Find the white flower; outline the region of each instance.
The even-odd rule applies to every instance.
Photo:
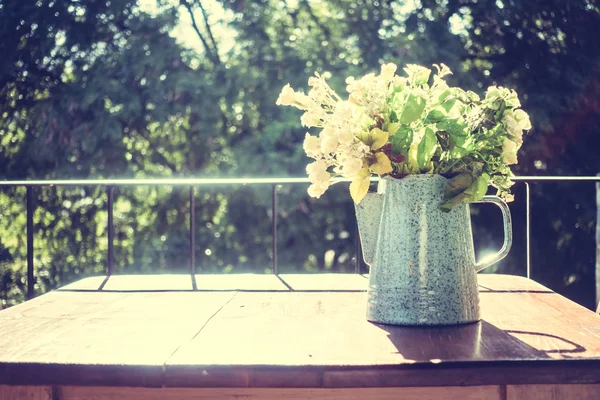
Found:
[[[441,79],[442,78],[447,75],[451,75],[453,74],[449,67],[446,65],[442,63],[439,66],[436,64],[433,65],[438,69],[438,72],[437,77],[438,75]]]
[[[340,131],[338,135],[338,141],[343,145],[349,145],[353,143],[355,135],[348,129],[347,129]]]
[[[517,108],[521,106],[520,100],[518,98],[516,91],[512,90],[505,89],[506,91],[506,101],[508,105]]]
[[[497,98],[502,96],[500,91],[496,86],[492,86],[487,89],[485,100],[493,100]]]
[[[321,83],[321,79],[317,77],[310,77],[308,80],[308,85],[312,87],[319,87]]]
[[[283,105],[288,106],[293,104],[295,100],[295,93],[293,89],[289,84],[286,84],[282,89],[282,90],[276,102],[276,105]]]
[[[308,194],[312,197],[319,198],[327,189],[331,185],[330,178],[331,176],[329,172],[327,172],[327,163],[323,160],[318,160],[314,162],[307,165],[306,170],[310,180],[311,184],[308,189]]]
[[[316,127],[321,125],[321,120],[318,115],[310,111],[306,111],[301,117],[301,124],[306,127]]]
[[[323,139],[327,137],[336,137],[337,135],[335,130],[336,129],[330,126],[327,126],[323,128],[319,135],[321,139]]]
[[[520,127],[520,128],[524,130],[528,130],[532,128],[532,126],[529,117],[527,113],[521,109],[519,109],[514,111],[514,118]]]
[[[503,162],[508,165],[514,164],[518,163],[517,155],[518,145],[513,140],[506,139],[503,145]]]
[[[318,154],[320,149],[320,145],[318,137],[312,136],[307,132],[303,143],[303,149],[305,150],[306,154],[310,156],[314,156]]]
[[[404,77],[394,76],[393,81],[394,88],[397,90],[402,90],[405,88],[408,81],[407,78]]]
[[[388,81],[392,80],[394,76],[397,69],[396,65],[392,63],[388,63],[381,66],[381,77],[387,81]]]
[[[363,160],[356,158],[347,158],[343,164],[341,173],[344,177],[349,178],[357,175],[363,166]]]
[[[515,119],[512,114],[507,114],[503,117],[502,121],[506,129],[508,134],[512,139],[518,143],[522,143],[522,138],[523,134],[522,129],[519,125]]]
[[[316,182],[312,184],[311,184],[308,189],[307,191],[309,195],[309,196],[313,197],[318,198],[327,190],[330,184],[329,182]]]
[[[338,141],[337,137],[332,135],[329,135],[324,137],[321,141],[321,150],[324,154],[328,154],[332,153],[336,150],[338,145]]]
[[[502,120],[503,123],[507,131],[512,132],[520,129],[519,125],[515,119],[513,114],[509,112],[507,112],[504,116]]]
[[[335,111],[334,112],[336,117],[340,120],[348,120],[352,117],[354,108],[353,104],[348,101],[339,101],[336,105]]]
[[[346,84],[347,84],[346,88],[347,92],[352,94],[356,94],[356,97],[359,97],[363,93],[365,89],[363,85],[362,85],[360,81],[356,81],[354,77],[348,77],[346,80]]]
[[[322,182],[329,182],[330,178],[330,175],[327,171],[328,164],[323,160],[318,160],[307,165],[306,169],[309,179],[311,183]]]

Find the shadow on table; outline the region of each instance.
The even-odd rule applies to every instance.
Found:
[[[481,321],[465,325],[441,327],[408,327],[379,324],[374,324],[388,333],[388,337],[399,353],[406,359],[423,362],[466,361],[551,359],[550,353],[576,353],[585,352],[585,348],[571,341],[552,335],[534,332],[512,331],[505,331],[485,321]],[[541,337],[540,344],[545,343],[550,338],[554,344],[552,349],[536,348],[513,335],[532,335]],[[568,346],[563,349],[557,343],[564,344]],[[540,338],[531,338],[530,343]]]

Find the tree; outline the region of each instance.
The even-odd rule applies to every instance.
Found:
[[[481,93],[490,83],[516,88],[535,125],[522,150],[517,174],[596,174],[598,167],[594,150],[598,126],[598,43],[594,40],[600,23],[597,5],[587,0],[570,1],[567,8],[559,1],[506,2],[486,0],[421,0],[420,4],[382,0],[262,1],[229,0],[210,3],[204,0],[159,1],[151,11],[131,0],[105,2],[64,0],[25,2],[10,0],[0,4],[0,51],[5,60],[0,66],[0,164],[4,179],[93,177],[274,176],[302,176],[307,161],[301,147],[305,132],[295,111],[277,107],[274,103],[283,84],[306,88],[306,79],[316,71],[325,76],[339,93],[344,93],[344,78],[376,71],[383,62],[431,64],[445,62],[455,73],[449,82]],[[41,292],[82,276],[104,271],[106,259],[106,188],[51,188],[36,192],[36,261]],[[586,282],[593,286],[593,187],[534,185],[533,190],[534,217],[533,256],[535,278],[589,306]],[[209,272],[266,271],[271,262],[270,186],[247,188],[199,188],[196,192],[196,254],[199,271]],[[353,271],[356,233],[354,211],[345,186],[340,185],[318,201],[307,197],[304,186],[279,188],[279,262],[284,271]],[[115,198],[118,272],[182,271],[187,264],[187,188],[120,188]],[[0,302],[23,300],[25,262],[23,190],[6,190],[0,197],[0,229],[7,234],[0,238]],[[482,208],[475,227],[481,246],[500,247],[493,233],[498,223]],[[524,273],[524,245],[518,239],[508,259],[497,268],[501,272]],[[517,192],[517,201],[512,205],[517,235],[523,231],[523,192]],[[187,20],[192,37],[184,40],[174,32]],[[583,256],[575,260],[583,242]],[[549,242],[556,252],[544,250]]]

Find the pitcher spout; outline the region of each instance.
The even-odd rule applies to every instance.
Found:
[[[364,261],[370,266],[373,262],[375,250],[377,246],[378,235],[383,201],[383,195],[378,193],[367,193],[367,194],[358,205],[355,205],[355,209],[359,228],[361,244]]]

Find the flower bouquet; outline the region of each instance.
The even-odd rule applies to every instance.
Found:
[[[488,88],[483,99],[474,92],[448,86],[444,78],[452,73],[446,65],[434,65],[435,71],[419,65],[409,64],[404,68],[405,76],[396,76],[397,66],[390,63],[382,66],[379,76],[371,73],[357,79],[350,77],[346,79],[348,98],[343,100],[327,83],[325,77],[317,73],[307,81],[311,91],[306,94],[294,90],[289,84],[283,87],[276,104],[295,107],[304,111],[300,121],[304,127],[321,129],[318,136],[306,133],[303,145],[306,155],[316,160],[305,167],[311,183],[308,189],[309,195],[318,198],[339,178],[351,179],[350,194],[355,204],[359,204],[369,190],[371,176],[402,178],[410,174],[438,174],[450,179],[446,187],[442,209],[448,211],[456,204],[478,201],[486,194],[489,185],[493,185],[504,200],[511,201],[510,187],[512,186],[510,165],[517,163],[517,152],[523,141],[523,131],[531,129],[529,117],[521,108],[516,91],[494,86]]]

